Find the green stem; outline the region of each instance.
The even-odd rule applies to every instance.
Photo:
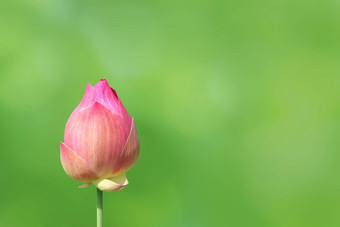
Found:
[[[103,225],[103,191],[102,191],[97,188],[97,227],[102,227]]]

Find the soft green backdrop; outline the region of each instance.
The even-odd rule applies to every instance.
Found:
[[[68,117],[81,100],[87,83],[95,84],[104,77],[117,92],[130,114],[135,117],[141,143],[141,154],[137,163],[127,174],[130,184],[123,191],[104,194],[104,226],[228,226],[319,227],[340,226],[340,104],[340,3],[336,0],[310,0],[180,1],[120,1],[40,0],[0,0],[0,227],[95,226],[95,188],[78,189],[79,182],[74,181],[65,174],[60,163],[59,146]]]

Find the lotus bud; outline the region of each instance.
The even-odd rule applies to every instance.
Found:
[[[94,86],[88,84],[83,98],[78,106],[72,113],[67,122],[64,135],[64,143],[60,143],[60,150],[61,162],[64,169],[68,176],[75,180],[86,183],[81,187],[86,187],[93,184],[100,190],[110,192],[120,190],[125,187],[128,183],[125,173],[129,169],[134,165],[137,160],[139,154],[140,146],[134,120],[128,113],[122,104],[115,90],[111,88],[104,78]]]

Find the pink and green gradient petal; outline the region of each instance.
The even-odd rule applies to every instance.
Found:
[[[95,102],[95,103],[80,112],[71,119],[68,123],[65,132],[65,143],[69,146],[76,152],[84,158],[100,177],[104,176],[113,169],[113,164],[119,157],[120,152],[123,148],[129,132],[125,130],[124,123],[119,115],[112,112],[100,103]]]
[[[73,179],[79,181],[85,182],[89,182],[94,180],[98,178],[98,177],[91,169],[85,160],[77,154],[71,149],[66,145],[64,143],[60,143],[60,147],[61,153],[60,151],[61,162],[64,169],[67,174]]]
[[[114,171],[114,173],[124,171],[126,171],[134,165],[138,158],[140,150],[140,145],[137,132],[134,121],[134,117],[132,120],[129,136],[125,145],[123,151],[120,156],[116,163]]]
[[[69,121],[71,120],[73,116],[74,116],[82,110],[88,106],[92,104],[96,101],[96,93],[94,88],[91,84],[87,84],[87,85],[84,96],[83,97],[80,103],[77,107],[72,113],[68,120]]]

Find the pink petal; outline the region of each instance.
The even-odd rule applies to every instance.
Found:
[[[66,145],[64,143],[60,143],[60,148],[61,154],[60,152],[61,162],[63,167],[68,176],[69,176],[75,180],[79,181],[88,182],[99,178],[96,175],[90,168],[84,159],[82,158],[73,151]]]
[[[94,88],[96,92],[96,101],[108,108],[112,111],[116,113],[121,114],[120,107],[120,101],[117,94],[114,89],[111,88],[105,79],[101,79],[100,82],[97,83]]]
[[[132,120],[131,127],[128,139],[124,147],[124,149],[120,156],[116,165],[115,166],[114,173],[122,171],[126,171],[134,165],[138,158],[140,150],[140,145],[137,132],[134,121],[134,117]]]
[[[116,114],[98,102],[95,103],[75,115],[68,123],[65,130],[65,143],[77,153],[86,160],[89,165],[95,172],[100,177],[112,172],[115,163],[121,152],[128,137],[130,125],[126,125],[122,117],[118,114]]]
[[[74,115],[78,113],[82,110],[95,102],[98,102],[108,108],[112,111],[119,114],[123,116],[123,118],[129,120],[127,121],[131,121],[131,118],[126,110],[122,104],[115,90],[111,88],[105,79],[101,79],[94,87],[90,84],[87,84],[86,90],[84,95],[80,103],[77,107],[72,113],[69,119],[70,120]]]
[[[101,79],[100,82],[97,83],[94,88],[96,93],[96,101],[100,103],[114,112],[121,115],[126,122],[129,127],[130,127],[131,118],[130,116],[121,102],[115,90],[111,88],[105,79]]]
[[[96,93],[94,88],[91,84],[87,84],[86,90],[84,95],[80,103],[77,107],[72,113],[68,120],[69,121],[75,115],[88,106],[92,104],[96,101]]]

